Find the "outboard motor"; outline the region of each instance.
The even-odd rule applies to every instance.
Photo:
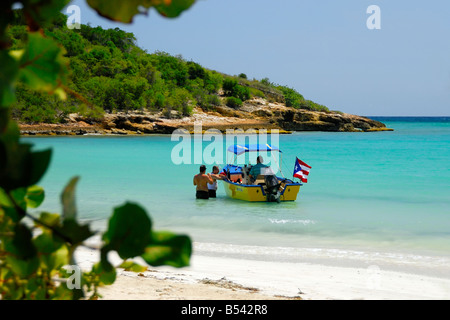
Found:
[[[280,202],[280,192],[279,187],[280,189],[280,184],[277,179],[276,175],[266,175],[264,176],[266,187],[266,193],[267,201],[270,202]]]

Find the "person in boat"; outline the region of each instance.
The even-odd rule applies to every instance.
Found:
[[[253,183],[261,173],[261,169],[264,168],[268,168],[268,166],[264,164],[263,163],[263,158],[260,154],[257,158],[257,164],[253,166],[252,167],[249,173],[249,178],[251,183]]]
[[[201,164],[200,169],[200,173],[194,176],[193,183],[196,187],[196,198],[199,199],[209,199],[209,193],[207,184],[210,183],[212,184],[214,182],[209,173],[205,174],[206,170],[206,166]]]
[[[213,166],[213,169],[211,174],[210,175],[213,181],[213,183],[208,183],[207,185],[208,187],[209,197],[214,198],[216,198],[217,182],[217,180],[223,180],[224,178],[224,176],[219,174],[219,170],[218,166]]]

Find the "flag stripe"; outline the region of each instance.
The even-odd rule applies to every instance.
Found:
[[[295,162],[294,172],[293,176],[300,179],[302,182],[307,183],[307,177],[309,174],[311,168],[312,167],[300,160],[301,159],[296,158],[296,164]]]
[[[307,167],[307,168],[311,169],[311,166],[308,165],[299,159],[297,157],[297,160],[299,163],[300,164]]]

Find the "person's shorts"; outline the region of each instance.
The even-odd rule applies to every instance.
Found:
[[[216,190],[210,190],[212,189],[208,190],[209,193],[209,197],[214,198],[216,198]]]
[[[202,190],[196,192],[196,198],[199,199],[209,199],[209,193],[206,191],[200,191]]]

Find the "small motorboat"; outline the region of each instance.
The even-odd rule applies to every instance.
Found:
[[[261,174],[259,174],[253,182],[249,176],[252,165],[247,165],[241,166],[234,164],[227,164],[223,169],[222,174],[227,176],[222,180],[226,194],[231,198],[254,202],[270,202],[295,201],[299,192],[300,188],[303,184],[283,177],[279,177],[274,174],[270,167],[265,170],[261,170]],[[227,151],[235,155],[234,159],[236,160],[238,155],[248,152],[279,152],[281,157],[282,152],[278,147],[267,144],[255,144],[249,145],[233,145],[228,147]],[[282,175],[281,168],[278,169]]]

